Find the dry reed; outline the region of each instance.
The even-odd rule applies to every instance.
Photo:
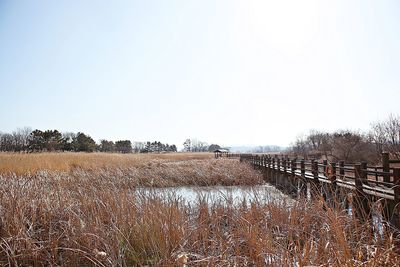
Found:
[[[200,195],[197,202],[190,205],[172,195],[166,198],[157,195],[141,194],[134,188],[142,185],[215,184],[232,184],[245,183],[249,179],[253,184],[261,182],[261,174],[233,160],[199,160],[177,161],[155,159],[136,166],[103,167],[96,169],[77,168],[69,172],[43,171],[28,175],[4,174],[0,176],[0,266],[225,266],[395,266],[399,266],[400,261],[396,235],[394,230],[386,226],[382,236],[375,236],[369,222],[361,223],[340,209],[331,209],[321,200],[299,200],[294,203],[283,201],[266,203],[258,201],[233,205],[205,201]]]
[[[15,173],[21,175],[29,173],[34,173],[41,170],[69,172],[78,168],[81,169],[88,170],[102,168],[121,168],[141,166],[153,161],[156,159],[163,161],[178,161],[196,159],[209,159],[213,157],[213,153],[172,153],[150,154],[129,154],[107,153],[71,153],[66,152],[62,153],[0,153],[0,173]]]

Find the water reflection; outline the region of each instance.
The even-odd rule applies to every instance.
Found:
[[[199,187],[178,187],[156,188],[137,188],[135,193],[139,196],[154,197],[158,197],[162,199],[169,199],[178,200],[189,205],[194,205],[199,202],[199,200],[205,201],[209,204],[218,204],[241,205],[244,203],[254,203],[254,202],[262,204],[271,203],[286,203],[294,201],[272,186],[265,184],[266,185],[250,186],[221,186]]]

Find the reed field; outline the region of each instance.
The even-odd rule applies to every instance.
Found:
[[[309,200],[305,199],[272,201],[268,202],[258,201],[268,196],[260,196],[250,201],[236,203],[227,196],[224,202],[207,200],[201,195],[191,204],[171,193],[163,196],[140,192],[139,188],[190,186],[194,187],[243,185],[249,187],[264,183],[262,174],[250,166],[235,159],[213,159],[211,154],[176,154],[142,155],[50,153],[46,154],[0,154],[0,266],[400,266],[399,241],[396,231],[384,223],[380,232],[374,229],[370,221],[360,222],[339,207],[333,209],[321,199]]]
[[[171,153],[149,154],[130,154],[108,153],[75,153],[71,152],[53,153],[0,153],[0,173],[12,173],[21,174],[34,173],[38,171],[52,171],[69,172],[75,169],[93,170],[103,168],[121,168],[141,166],[156,160],[167,162],[197,159],[210,159],[215,156],[211,153]]]

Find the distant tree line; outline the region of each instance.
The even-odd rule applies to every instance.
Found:
[[[81,132],[75,133],[61,133],[57,130],[47,130],[43,131],[38,129],[33,131],[29,128],[20,128],[10,133],[0,133],[0,151],[17,152],[31,152],[54,151],[74,151],[78,152],[81,151],[92,152],[96,150],[97,146],[94,140],[88,135]]]
[[[217,144],[214,144],[208,145],[206,142],[200,141],[196,139],[193,139],[187,138],[183,144],[184,148],[183,150],[187,152],[212,152],[216,150],[221,148],[222,147]]]
[[[102,152],[109,152],[132,153],[130,152],[139,153],[150,153],[173,152],[177,152],[177,147],[174,145],[164,144],[158,141],[150,142],[134,142],[133,144],[128,140],[123,140],[115,142],[105,140],[101,140],[99,150]]]
[[[331,133],[314,130],[311,130],[307,135],[299,136],[289,149],[292,153],[305,158],[311,157],[324,158],[331,160],[344,160],[348,162],[365,161],[375,163],[381,159],[381,153],[385,151],[390,153],[392,158],[400,159],[400,116],[390,115],[386,120],[380,121],[371,124],[371,128],[368,132],[363,132],[347,130],[339,130]]]
[[[47,130],[43,131],[37,129],[32,131],[31,128],[26,127],[24,128],[19,128],[11,133],[6,133],[0,132],[0,151],[5,152],[46,152],[60,151],[83,152],[92,152],[96,151],[103,152],[132,153],[149,153],[154,152],[158,153],[165,152],[176,152],[178,148],[174,145],[164,144],[158,141],[150,142],[136,142],[132,145],[131,140],[119,140],[115,142],[103,139],[97,144],[92,137],[82,132],[75,133],[71,132],[62,133],[57,130]]]
[[[276,152],[280,152],[284,149],[282,147],[273,145],[268,145],[270,146],[259,146],[254,148],[249,152],[254,153],[261,153]]]

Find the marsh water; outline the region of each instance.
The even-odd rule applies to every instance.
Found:
[[[187,186],[177,187],[155,188],[139,188],[135,191],[140,195],[145,196],[152,196],[159,197],[163,199],[167,199],[178,200],[186,204],[195,205],[201,201],[205,201],[209,204],[221,204],[240,205],[244,203],[254,203],[256,202],[260,204],[295,201],[284,194],[271,185],[265,184],[264,185],[250,186],[216,186],[194,187]]]
[[[135,195],[140,198],[148,199],[152,197],[162,199],[166,201],[177,201],[180,203],[194,207],[200,203],[205,202],[211,206],[215,204],[220,205],[224,205],[235,206],[244,205],[248,206],[252,203],[264,204],[273,203],[285,203],[289,209],[296,200],[283,193],[271,185],[267,184],[262,185],[252,186],[206,186],[202,187],[188,186],[175,187],[153,188],[148,187],[138,188],[135,191]],[[382,216],[378,213],[372,213],[372,223],[375,229],[375,238],[382,237],[383,231]],[[352,217],[353,213],[352,205],[351,204],[346,207],[348,215]],[[307,190],[307,198],[311,199],[309,190]]]

